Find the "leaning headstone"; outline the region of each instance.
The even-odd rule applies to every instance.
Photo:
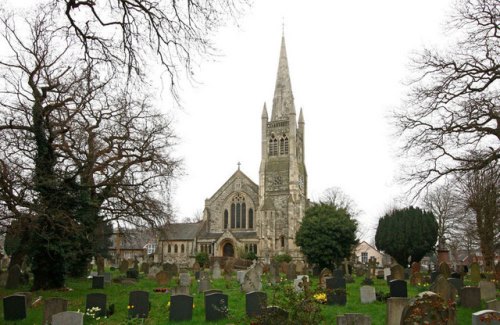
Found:
[[[221,272],[220,263],[217,261],[215,261],[212,268],[212,278],[215,279],[220,279],[221,277]]]
[[[360,289],[360,294],[361,302],[362,304],[371,303],[375,301],[376,301],[376,295],[375,288],[371,286],[362,286]]]
[[[204,291],[210,290],[211,286],[210,285],[210,280],[208,278],[204,278],[199,280],[198,287],[198,292],[201,293],[206,292]]]
[[[92,289],[104,289],[104,276],[93,276],[92,279]]]
[[[149,299],[149,293],[146,291],[133,291],[129,293],[129,303],[128,307],[129,314],[129,318],[148,318],[150,304]]]
[[[262,289],[262,285],[261,278],[258,272],[255,268],[251,268],[245,273],[243,282],[241,285],[241,290],[247,293],[254,291],[261,291]]]
[[[489,281],[480,281],[478,287],[479,285],[481,299],[487,301],[496,298],[496,287],[494,283]]]
[[[337,321],[337,325],[370,325],[372,324],[370,316],[354,313],[349,313],[351,314],[337,315],[336,319]]]
[[[473,262],[470,266],[470,279],[473,283],[477,283],[481,280],[480,271],[480,267],[478,263],[477,262]]]
[[[430,286],[430,291],[431,291],[439,295],[443,300],[447,302],[456,300],[457,291],[455,287],[451,284],[448,281],[444,276],[440,274],[437,278],[435,282]]]
[[[481,325],[485,324],[492,325],[500,325],[500,312],[492,310],[481,310],[483,311],[479,311],[472,314],[472,325]]]
[[[3,298],[3,302],[4,320],[9,321],[17,320],[21,320],[26,318],[26,297],[22,295],[12,295]]]
[[[287,280],[290,281],[294,280],[295,279],[297,275],[296,271],[296,267],[295,263],[292,262],[288,264],[287,273],[286,271]]]
[[[439,295],[429,291],[420,293],[416,298],[411,299],[402,312],[401,324],[456,324],[456,309],[454,304],[449,304]],[[444,278],[441,274],[440,277]]]
[[[94,311],[95,318],[96,317],[102,317],[106,316],[106,302],[107,298],[105,294],[101,293],[93,293],[91,294],[87,294],[86,299],[86,310],[87,314],[90,311]]]
[[[391,272],[392,280],[404,280],[405,278],[404,269],[401,265],[397,264],[396,264],[392,266],[391,267]]]
[[[406,281],[402,280],[391,280],[389,285],[390,287],[390,296],[393,297],[399,297],[404,298],[408,297],[407,292],[407,285]]]
[[[44,301],[43,320],[43,324],[50,324],[52,319],[53,315],[67,311],[68,301],[68,300],[60,298],[48,298]]]
[[[329,277],[325,279],[326,283],[327,303],[330,305],[345,305],[347,301],[346,290],[346,283],[344,278],[339,278]]]
[[[9,268],[5,288],[8,289],[16,289],[20,284],[22,274],[20,266],[16,264]]]
[[[481,295],[479,287],[466,286],[461,289],[460,296],[460,305],[463,307],[469,308],[473,308],[475,309],[480,307],[481,305]]]
[[[129,267],[129,264],[127,260],[122,260],[119,266],[119,269],[121,273],[126,273]]]
[[[168,273],[165,271],[161,271],[156,274],[156,280],[159,286],[160,285],[166,285],[169,281]]]
[[[246,315],[251,318],[254,317],[259,317],[262,315],[263,311],[267,306],[267,293],[258,291],[248,292],[245,296],[246,298]]]
[[[445,262],[441,262],[439,265],[439,273],[444,276],[445,279],[449,278],[451,273],[451,271],[449,265]]]
[[[238,282],[243,285],[244,277],[247,271],[243,270],[239,270],[238,272],[237,270],[237,277],[236,277]]]
[[[387,299],[387,310],[386,314],[387,320],[386,324],[391,325],[399,325],[401,322],[402,315],[403,311],[409,300],[408,298],[396,297],[392,297]]]
[[[65,311],[56,314],[52,316],[52,320],[51,325],[83,325],[84,315],[83,313],[71,311]]]
[[[181,295],[172,295],[170,299],[170,306],[169,319],[171,322],[182,321],[192,321],[193,303],[193,297],[188,295],[184,295],[180,294]]]
[[[319,284],[322,289],[326,289],[326,278],[331,277],[332,277],[332,273],[328,268],[324,268],[321,272],[319,276]]]
[[[228,295],[223,294],[219,293],[213,293],[215,294],[205,295],[205,321],[215,321],[220,320],[226,318],[228,310]]]

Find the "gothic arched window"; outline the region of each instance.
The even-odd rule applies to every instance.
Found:
[[[168,244],[168,253],[171,253],[171,246],[172,245]]]
[[[225,209],[224,214],[224,229],[227,229],[228,227],[228,211],[229,210]]]
[[[278,155],[278,141],[275,137],[273,133],[269,141],[269,156],[273,156]]]
[[[181,244],[181,253],[184,253],[185,249],[184,244]]]
[[[178,253],[178,246],[176,243],[174,246],[174,253]]]
[[[285,247],[285,240],[284,236],[281,236],[280,239],[281,243],[281,247]]]
[[[241,214],[241,228],[246,228],[246,204],[244,203],[242,203],[241,208],[242,209]]]
[[[233,202],[231,205],[231,228],[234,228],[235,226],[235,205]]]
[[[248,228],[252,228],[254,227],[253,222],[253,210],[251,207],[248,212]]]

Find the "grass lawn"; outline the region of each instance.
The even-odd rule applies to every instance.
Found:
[[[67,279],[67,285],[73,291],[58,291],[54,290],[33,292],[33,300],[39,297],[61,297],[69,300],[68,311],[84,311],[86,294],[94,292],[102,292],[107,294],[108,304],[115,304],[115,314],[107,319],[96,320],[89,317],[85,317],[85,324],[141,324],[135,320],[127,320],[128,295],[130,291],[143,290],[150,292],[151,309],[149,318],[142,324],[165,324],[168,320],[168,304],[170,293],[156,293],[152,290],[159,287],[156,282],[141,275],[140,281],[134,285],[125,285],[113,283],[109,284],[102,290],[91,290],[91,279]],[[370,315],[373,325],[385,324],[386,310],[386,303],[378,302],[370,304],[360,304],[360,289],[362,278],[356,278],[356,283],[347,284],[347,306],[337,306],[321,305],[322,313],[325,319],[325,324],[335,324],[336,315],[347,313],[360,313]],[[245,295],[240,291],[238,283],[234,280],[229,282],[222,280],[212,280],[212,289],[221,289],[224,293],[229,295],[229,308],[230,314],[229,319],[212,324],[249,324],[250,320],[245,317]],[[178,324],[201,324],[205,323],[203,295],[196,292],[197,285],[194,280],[190,290],[194,298],[193,322],[186,322]],[[40,325],[43,317],[43,304],[28,310],[28,318],[22,321],[12,322],[3,321],[3,304],[0,305],[1,324],[31,325],[33,324]],[[471,315],[475,310],[458,307],[457,317],[459,324],[471,324]],[[274,295],[270,285],[264,284],[263,290],[268,292],[268,305],[280,305],[286,309],[278,295]],[[389,288],[384,280],[375,280],[376,291],[389,292]],[[28,286],[13,290],[0,289],[0,298],[20,291],[28,291]],[[408,293],[411,298],[419,292],[424,290],[408,285]],[[313,289],[318,284],[318,278],[313,277],[312,281]],[[177,281],[173,279],[167,288],[171,288]],[[113,277],[117,277],[119,273],[113,271]]]

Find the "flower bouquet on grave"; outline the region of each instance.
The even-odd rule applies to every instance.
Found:
[[[169,289],[167,288],[157,288],[153,289],[154,292],[161,293],[168,293],[169,291]]]
[[[326,293],[317,293],[313,295],[314,300],[319,303],[322,304],[326,304],[327,300],[327,296]]]

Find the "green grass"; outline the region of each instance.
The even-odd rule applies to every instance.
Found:
[[[140,281],[136,285],[107,284],[104,290],[90,290],[91,283],[90,279],[67,279],[67,285],[73,291],[58,291],[54,290],[33,292],[33,300],[40,296],[44,298],[53,297],[61,297],[69,300],[68,311],[85,311],[85,295],[92,292],[102,292],[107,294],[109,304],[115,304],[115,314],[106,319],[95,320],[87,317],[84,324],[139,324],[134,320],[127,320],[127,314],[128,296],[130,291],[143,290],[150,292],[151,309],[149,318],[143,323],[148,325],[168,323],[168,309],[167,304],[170,297],[170,293],[154,293],[153,289],[159,287],[154,280],[147,279],[141,275]],[[372,325],[385,324],[386,310],[386,304],[378,301],[371,304],[360,304],[360,289],[362,278],[356,278],[356,283],[347,284],[347,304],[343,306],[336,306],[322,305],[322,312],[326,324],[335,324],[336,315],[347,313],[360,313],[368,315],[372,318]],[[229,295],[229,305],[230,315],[229,319],[218,322],[212,324],[249,324],[250,322],[245,316],[245,295],[240,291],[238,283],[234,280],[229,283],[222,279],[212,281],[212,289],[222,289],[224,293]],[[178,324],[201,324],[205,323],[203,295],[197,293],[197,285],[194,280],[191,287],[191,292],[194,297],[194,303],[193,318],[192,322],[182,322]],[[27,319],[15,322],[3,322],[3,304],[0,304],[0,324],[21,325],[41,324],[43,316],[43,304],[34,308],[29,309]],[[458,307],[457,316],[458,324],[469,324],[471,320],[471,315],[475,310]],[[273,298],[273,293],[270,285],[264,284],[263,290],[268,293],[268,304],[280,305],[279,298]],[[0,289],[0,299],[16,292],[30,290],[27,286],[14,290]],[[388,292],[389,288],[384,280],[375,280],[376,291]],[[422,290],[408,285],[408,293],[411,298]],[[312,278],[313,289],[317,286],[318,278]],[[167,288],[171,288],[176,283],[173,279]],[[113,277],[119,276],[118,272],[114,272]]]

